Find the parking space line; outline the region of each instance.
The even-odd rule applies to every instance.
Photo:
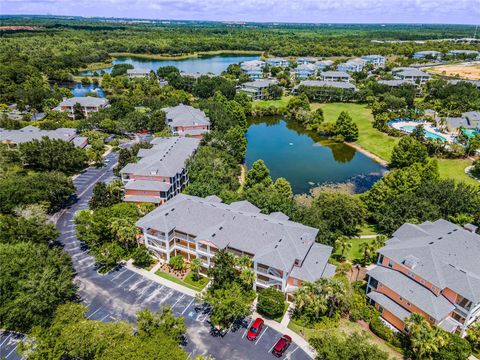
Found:
[[[173,295],[174,291],[175,290],[170,290],[167,294],[160,302],[163,303],[169,298]]]
[[[291,355],[292,356],[294,352],[298,350],[299,346],[298,345],[295,349],[288,354],[287,353],[286,359],[289,358],[287,359],[291,359]]]
[[[255,345],[258,344],[258,343],[263,336],[267,331],[269,328],[267,327],[265,327],[265,329],[255,343]]]
[[[130,279],[136,275],[136,273],[133,273],[133,274],[119,284],[117,285],[120,287],[125,283],[130,280]]]
[[[273,349],[276,344],[276,341],[268,351],[267,349],[267,353],[270,353]]]
[[[1,346],[6,342],[8,338],[12,336],[11,332],[0,345]]]
[[[195,298],[193,298],[186,308],[181,312],[181,315],[183,315],[186,311],[192,304],[194,302]]]
[[[108,314],[101,319],[100,320],[100,321],[104,321],[106,318],[110,316],[110,314]]]
[[[248,330],[253,322],[254,320],[253,318],[247,327],[243,335],[242,334],[242,338],[244,338],[248,331]]]
[[[178,302],[182,300],[185,296],[185,294],[182,294],[180,298],[178,299],[177,300],[171,307],[172,310]]]
[[[89,319],[96,313],[103,308],[101,307],[98,308],[98,309],[87,317],[87,319]]]
[[[111,279],[110,280],[110,281],[114,282],[113,281],[127,271],[127,269],[125,268],[123,269],[116,275]]]
[[[16,349],[16,344],[15,347],[6,355],[5,359],[7,359]]]

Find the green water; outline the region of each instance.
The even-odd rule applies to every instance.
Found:
[[[295,194],[306,193],[313,187],[326,184],[351,182],[354,186],[356,192],[363,192],[369,189],[386,171],[385,167],[377,163],[348,145],[341,143],[337,143],[302,129],[295,122],[278,119],[270,119],[252,120],[246,135],[248,141],[246,159],[246,163],[249,168],[258,159],[262,159],[269,168],[273,179],[284,177],[289,181]]]

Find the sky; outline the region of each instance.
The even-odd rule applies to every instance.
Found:
[[[244,21],[269,22],[347,23],[439,23],[462,24],[480,24],[480,0],[0,0],[0,14],[36,14],[139,18],[156,19],[189,20]]]

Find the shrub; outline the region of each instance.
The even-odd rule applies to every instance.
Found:
[[[182,270],[184,267],[184,260],[182,256],[178,255],[170,258],[169,262],[169,266],[175,269],[176,270]]]
[[[402,343],[401,344],[400,336],[396,334],[390,329],[380,320],[379,316],[374,316],[370,322],[370,328],[372,332],[382,339],[386,341],[396,347],[401,347]]]
[[[282,315],[285,308],[285,301],[284,294],[280,291],[274,288],[267,288],[260,291],[258,296],[257,309],[258,312],[272,318],[274,318]]]
[[[145,268],[149,266],[153,263],[153,260],[147,249],[143,247],[139,247],[134,250],[132,254],[133,264],[136,266]]]

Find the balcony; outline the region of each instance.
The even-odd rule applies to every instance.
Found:
[[[268,268],[260,266],[257,266],[257,270],[256,268],[257,273],[264,275],[266,275],[272,277],[272,276],[279,279],[282,279],[282,275],[281,271],[278,270],[273,268]]]
[[[256,279],[256,284],[262,287],[276,287],[280,289],[282,288],[282,283],[278,281],[272,280],[266,280],[259,278]]]
[[[189,252],[193,254],[196,254],[196,249],[191,247],[190,248],[184,245],[177,243],[174,246],[176,249],[185,251]]]

